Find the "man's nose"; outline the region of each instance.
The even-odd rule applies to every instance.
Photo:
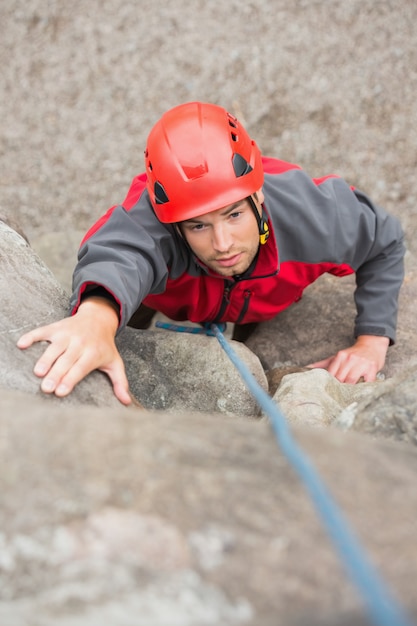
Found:
[[[212,238],[213,245],[214,249],[220,252],[225,252],[229,250],[232,246],[233,242],[231,233],[229,229],[226,224],[218,224],[213,227]]]

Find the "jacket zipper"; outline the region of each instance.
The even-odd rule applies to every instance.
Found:
[[[219,311],[213,323],[218,323],[223,316],[227,308],[230,303],[230,296],[232,289],[236,286],[237,282],[233,281],[229,281],[225,280],[225,285],[222,297],[222,300]],[[244,302],[236,323],[241,323],[248,310],[251,296],[251,291],[247,289],[244,292]]]
[[[220,308],[215,320],[214,319],[214,323],[218,323],[221,319],[227,307],[230,303],[230,293],[236,283],[233,281],[224,280],[224,288]]]
[[[249,307],[249,304],[251,295],[251,291],[249,290],[245,290],[244,293],[244,303],[236,323],[241,323],[246,314]]]

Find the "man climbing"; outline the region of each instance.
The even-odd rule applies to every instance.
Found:
[[[70,318],[31,331],[20,338],[17,347],[26,348],[38,341],[49,341],[49,345],[34,367],[35,374],[42,378],[41,390],[64,397],[90,372],[97,368],[110,376],[116,397],[124,404],[131,402],[124,366],[115,344],[115,334],[127,325],[146,329],[157,310],[172,319],[196,322],[234,322],[234,339],[243,340],[258,322],[269,320],[301,298],[304,289],[326,271],[336,276],[356,275],[355,301],[357,310],[353,345],[310,366],[325,368],[342,382],[372,381],[384,365],[388,346],[395,341],[398,296],[403,277],[404,236],[398,220],[377,206],[366,196],[335,175],[313,180],[296,165],[264,157],[238,120],[224,109],[212,104],[196,102],[182,104],[165,113],[150,131],[145,152],[145,172],[134,179],[123,204],[111,208],[87,233],[80,247],[78,263],[74,271]]]

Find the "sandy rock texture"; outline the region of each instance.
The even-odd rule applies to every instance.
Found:
[[[5,391],[0,395],[0,492],[0,623],[5,626],[102,626],[105,622],[115,626],[275,626],[370,626],[358,588],[349,579],[305,489],[277,445],[267,423],[224,416],[115,409],[48,405],[31,395]],[[416,619],[417,549],[415,539],[417,457],[413,447],[390,441],[370,441],[362,434],[296,428],[293,437],[308,456],[365,549],[365,558],[376,567],[392,597]]]
[[[401,218],[407,237],[406,276],[400,302],[398,342],[390,351],[385,375],[402,381],[398,388],[357,399],[362,412],[353,414],[355,434],[313,429],[299,431],[301,440],[330,485],[396,597],[416,617],[416,489],[415,422],[415,370],[403,373],[415,356],[417,345],[415,298],[417,291],[417,106],[417,5],[414,0],[328,0],[238,0],[128,2],[121,0],[2,0],[0,7],[0,215],[14,219],[67,292],[81,234],[110,206],[122,201],[132,178],[143,169],[143,151],[148,130],[165,110],[181,102],[198,99],[221,104],[240,117],[265,154],[298,163],[314,177],[336,172]],[[34,359],[19,354],[13,371],[2,352],[2,379],[10,382],[0,396],[1,493],[0,523],[1,624],[29,626],[35,614],[40,626],[138,625],[138,614],[146,625],[226,624],[345,625],[368,623],[361,604],[347,582],[301,487],[274,444],[266,422],[217,416],[153,414],[118,408],[74,407],[38,398],[37,386],[25,398],[17,395],[12,371],[24,377],[19,385],[36,385],[30,373]],[[308,290],[300,303],[269,324],[262,325],[247,344],[268,371],[304,366],[351,341],[353,284],[325,278]],[[18,243],[13,258],[3,255],[2,345],[11,353],[20,325],[49,318],[47,291],[61,311],[67,298],[40,261],[34,264],[45,279],[41,295],[26,276],[26,298],[12,293],[6,272],[19,274],[24,243]],[[84,391],[90,401],[98,384],[106,399],[110,391],[101,375]],[[45,307],[30,319],[25,314],[42,294]],[[380,418],[389,425],[383,436],[401,441],[377,441]],[[342,410],[350,407],[352,398],[344,395],[339,402]],[[318,374],[324,393],[327,376]],[[330,412],[334,410],[335,389],[330,400]]]
[[[417,83],[416,4],[411,0],[401,2],[365,0],[340,1],[273,0],[188,3],[184,0],[148,3],[111,0],[67,3],[62,0],[3,0],[0,10],[0,56],[2,63],[0,134],[1,207],[17,214],[31,239],[47,232],[86,229],[106,208],[122,200],[132,177],[143,168],[143,148],[149,128],[164,110],[181,102],[196,99],[215,102],[239,114],[265,153],[298,163],[314,176],[338,172],[402,218],[409,235],[410,254],[415,254],[417,125],[415,99]]]
[[[0,9],[0,57],[2,64],[0,134],[0,211],[18,219],[31,242],[68,291],[81,235],[109,206],[122,201],[132,177],[143,169],[143,151],[148,130],[164,110],[184,101],[198,99],[222,104],[242,119],[264,153],[301,164],[313,177],[335,172],[369,194],[403,221],[408,249],[405,303],[401,311],[399,338],[407,360],[417,339],[412,304],[416,287],[417,109],[414,101],[417,88],[417,36],[414,26],[417,15],[417,5],[411,0],[401,2],[365,0],[295,1],[272,0],[188,3],[184,0],[148,3],[112,0],[66,3],[62,0],[3,0]],[[328,333],[332,318],[313,307],[314,328],[322,321],[322,329],[315,339],[317,358],[323,358],[334,347],[351,340],[352,288],[336,289],[334,306],[342,310]],[[276,350],[277,342],[270,342],[277,326],[266,325],[250,346],[270,368],[289,360]],[[398,371],[397,348],[390,352],[388,376]],[[304,359],[289,359],[300,366],[309,361]],[[263,342],[270,350],[259,349]]]

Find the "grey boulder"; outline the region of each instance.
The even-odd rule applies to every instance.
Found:
[[[118,336],[117,342],[125,364],[133,395],[138,402],[151,409],[187,409],[254,416],[259,413],[259,408],[216,339],[173,333],[127,329]],[[0,242],[2,253],[0,257],[0,288],[3,295],[0,316],[0,339],[2,354],[0,365],[0,386],[39,395],[39,381],[33,373],[33,367],[46,345],[36,344],[23,352],[16,347],[16,340],[27,330],[54,322],[68,314],[68,297],[52,273],[23,237],[0,220]],[[52,397],[48,398],[50,402],[89,403],[108,406],[116,404],[109,381],[105,375],[99,372],[93,372],[83,380],[69,397],[62,401]],[[267,389],[267,380],[258,358],[245,346],[234,342],[236,351],[263,387]]]
[[[268,423],[216,414],[144,411],[119,407],[65,406],[11,390],[0,395],[0,492],[0,624],[18,626],[101,626],[105,623],[114,626],[219,626],[284,624],[290,626],[341,626],[369,624],[364,607],[364,589],[352,584],[306,490],[277,445]],[[361,434],[294,426],[295,440],[321,475],[323,481],[361,542],[364,558],[375,565],[392,597],[417,619],[415,584],[417,573],[416,523],[417,501],[417,458],[414,447],[389,441],[375,441]]]

